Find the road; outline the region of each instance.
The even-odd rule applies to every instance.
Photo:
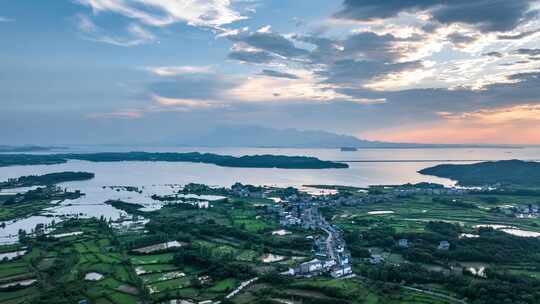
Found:
[[[451,301],[457,303],[463,304],[467,304],[467,302],[463,300],[444,294],[440,293],[434,292],[427,290],[405,286],[400,286],[403,288],[409,290],[426,294],[434,296]]]

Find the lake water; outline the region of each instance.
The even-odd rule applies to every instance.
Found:
[[[327,184],[366,187],[370,185],[432,182],[452,186],[455,182],[446,179],[422,175],[416,172],[424,168],[444,163],[470,163],[482,160],[519,159],[528,160],[540,160],[540,147],[534,147],[518,149],[482,149],[478,148],[440,149],[367,149],[351,152],[342,152],[337,149],[290,149],[250,148],[186,148],[144,147],[116,147],[98,148],[76,147],[63,153],[71,152],[84,153],[114,151],[183,152],[204,152],[235,156],[265,154],[300,156],[313,156],[324,160],[347,161],[351,168],[345,169],[301,170],[282,169],[228,168],[208,164],[157,162],[129,162],[95,163],[83,161],[70,161],[64,164],[50,165],[0,167],[0,181],[25,175],[32,175],[66,171],[86,171],[95,173],[95,178],[91,180],[65,183],[60,185],[71,190],[80,190],[87,195],[75,200],[66,200],[60,206],[48,209],[49,217],[37,216],[7,224],[6,228],[0,230],[0,242],[11,242],[18,229],[31,229],[38,223],[48,223],[62,215],[103,216],[114,219],[126,214],[102,202],[111,199],[117,199],[143,205],[146,211],[160,208],[162,203],[150,199],[151,194],[166,195],[175,192],[180,186],[191,182],[219,186],[230,186],[236,182],[258,185],[289,186],[300,186],[310,184]],[[107,186],[135,186],[141,189],[143,193],[112,189]]]

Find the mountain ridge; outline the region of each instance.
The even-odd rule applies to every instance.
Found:
[[[368,148],[519,148],[519,146],[501,145],[450,144],[433,144],[401,143],[365,140],[351,135],[338,134],[326,131],[318,130],[300,130],[292,128],[282,129],[269,128],[260,126],[238,125],[227,125],[214,128],[209,131],[193,136],[185,136],[181,138],[172,138],[165,142],[170,145],[192,147],[196,146],[201,147],[247,147],[270,148],[336,148],[348,147],[365,149]]]

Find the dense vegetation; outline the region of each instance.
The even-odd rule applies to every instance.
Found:
[[[71,172],[67,172],[49,173],[50,174],[24,176],[14,179],[9,180],[4,182],[0,182],[0,189],[15,188],[20,187],[43,186],[52,185],[64,182],[75,181],[79,181],[86,180],[94,178],[94,173],[84,172]]]
[[[49,165],[66,163],[67,159],[59,156],[53,155],[46,155],[24,154],[0,154],[0,167],[20,165]]]
[[[110,205],[117,209],[124,211],[130,214],[144,214],[144,212],[140,211],[144,206],[139,204],[131,203],[127,203],[122,201],[116,200],[109,200],[104,203]]]
[[[531,187],[536,187],[540,186],[540,162],[528,162],[517,160],[504,160],[506,161],[486,162],[471,164],[448,164],[440,165],[420,170],[419,173],[457,180],[460,185],[471,186],[476,186],[500,184]]]
[[[64,163],[68,160],[81,160],[95,162],[141,161],[189,162],[213,164],[225,167],[266,168],[299,169],[316,169],[339,168],[348,168],[347,164],[321,160],[313,157],[297,156],[259,155],[236,157],[232,156],[193,152],[187,153],[159,153],[137,152],[128,152],[126,153],[104,153],[82,154],[62,154],[40,155],[28,155],[10,154],[0,155],[0,166],[19,165],[50,164]]]
[[[329,204],[321,208],[326,219],[343,229],[347,247],[351,254],[355,278],[337,279],[326,277],[301,278],[279,275],[290,267],[313,258],[311,236],[318,236],[321,232],[304,230],[299,227],[280,227],[274,210],[266,207],[274,202],[258,197],[241,197],[232,190],[211,188],[200,184],[188,184],[180,193],[219,194],[227,198],[212,202],[211,207],[203,209],[161,196],[155,197],[165,201],[161,209],[147,212],[141,210],[142,205],[110,200],[105,203],[127,212],[127,216],[112,222],[100,219],[66,221],[56,225],[54,234],[79,233],[58,238],[46,234],[52,227],[37,227],[24,240],[20,247],[0,246],[0,252],[12,251],[25,246],[31,249],[28,254],[11,261],[0,262],[0,284],[16,282],[25,278],[38,279],[33,285],[0,288],[0,303],[75,303],[83,298],[92,303],[124,304],[135,303],[165,303],[174,299],[189,299],[196,303],[211,300],[225,304],[270,303],[332,303],[339,304],[388,303],[428,303],[437,304],[460,303],[480,304],[517,303],[540,303],[540,239],[514,236],[504,231],[476,225],[481,224],[509,225],[534,232],[540,232],[540,220],[534,217],[518,219],[511,214],[493,210],[504,208],[503,204],[536,204],[539,199],[535,192],[516,193],[478,192],[456,195],[437,195],[420,193],[388,200],[349,205]],[[366,191],[333,185],[341,191],[336,196],[367,196]],[[286,197],[300,194],[295,188],[271,188],[272,196]],[[242,283],[255,277],[260,278],[231,299],[223,299]],[[403,186],[410,189],[441,188],[437,185],[420,184]],[[92,272],[102,273],[103,278],[95,281],[85,279],[85,275]],[[384,262],[372,264],[369,258],[375,254],[383,256]],[[268,255],[281,256],[283,260],[269,262],[264,260]],[[391,187],[376,187],[378,193],[391,193]],[[438,248],[441,241],[448,241],[451,247],[444,249]],[[369,214],[369,211],[391,210],[395,213]],[[136,191],[136,187],[122,186],[125,191]],[[288,234],[273,234],[281,229],[286,229]],[[399,244],[404,238],[408,241],[406,247]],[[259,192],[257,187],[242,186]]]

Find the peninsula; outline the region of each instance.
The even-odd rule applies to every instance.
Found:
[[[64,182],[75,181],[79,181],[86,180],[94,178],[94,173],[84,172],[59,172],[55,173],[51,173],[42,175],[36,175],[24,176],[17,178],[13,179],[9,179],[4,182],[0,182],[0,189],[6,189],[22,187],[43,186],[53,185]]]
[[[458,181],[459,184],[465,186],[478,186],[498,184],[502,184],[526,187],[532,187],[540,185],[540,162],[530,162],[518,160],[502,160],[504,161],[483,162],[472,164],[448,164],[440,165],[420,170],[419,173],[427,175],[431,175],[439,177],[448,178]]]

